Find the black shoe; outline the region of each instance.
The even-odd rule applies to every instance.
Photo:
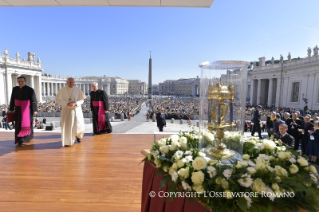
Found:
[[[63,147],[70,147],[70,145],[66,145]]]
[[[81,139],[80,138],[76,138],[78,143],[81,143]]]
[[[23,146],[23,142],[19,141],[18,144],[18,146]]]

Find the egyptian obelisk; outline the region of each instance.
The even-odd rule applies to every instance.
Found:
[[[149,67],[149,71],[148,86],[148,99],[152,99],[152,63],[151,52],[150,52]]]

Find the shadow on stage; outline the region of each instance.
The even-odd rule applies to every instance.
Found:
[[[25,142],[23,146],[19,146],[15,144],[14,143],[14,138],[10,139],[11,136],[3,136],[3,134],[2,134],[0,142],[0,157],[3,155],[15,152],[25,151],[32,150],[38,150],[55,149],[59,149],[63,148],[61,145],[61,135],[59,134],[55,135],[49,134],[51,135],[35,135],[33,139],[29,142]],[[7,140],[2,140],[3,138]]]

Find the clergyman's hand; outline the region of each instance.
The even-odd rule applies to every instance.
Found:
[[[106,113],[108,113],[108,111],[103,111]]]
[[[33,115],[37,115],[37,112],[35,111],[34,110]]]

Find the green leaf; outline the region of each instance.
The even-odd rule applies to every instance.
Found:
[[[164,188],[171,180],[171,176],[169,175],[167,175],[163,177],[159,185],[159,188],[160,190]]]

